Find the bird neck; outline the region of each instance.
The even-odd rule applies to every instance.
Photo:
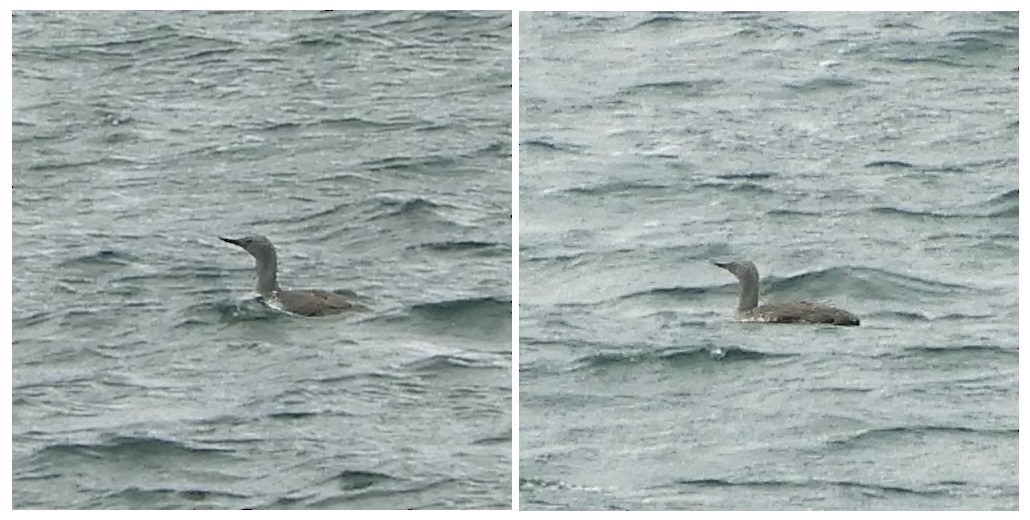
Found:
[[[257,260],[256,265],[257,279],[256,292],[265,297],[271,297],[280,290],[277,280],[277,260],[274,255],[270,257]]]
[[[757,273],[748,272],[743,274],[739,277],[740,291],[740,295],[738,307],[739,312],[748,311],[758,306],[758,294],[759,286]]]

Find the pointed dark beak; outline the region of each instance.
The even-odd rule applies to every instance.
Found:
[[[714,265],[724,269],[727,269],[728,263],[713,262]]]
[[[222,241],[241,247],[244,247],[239,239],[233,239],[229,238],[219,237]]]

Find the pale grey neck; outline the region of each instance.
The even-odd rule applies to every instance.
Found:
[[[738,279],[740,287],[740,294],[738,308],[738,312],[748,311],[757,307],[758,303],[759,282],[758,273],[749,269],[739,275]]]
[[[273,250],[271,253],[267,252],[260,257],[255,256],[257,277],[256,292],[266,297],[271,297],[276,292],[280,290],[277,281],[277,259]]]

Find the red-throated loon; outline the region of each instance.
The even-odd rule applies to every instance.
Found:
[[[758,305],[759,275],[756,266],[751,261],[733,261],[728,263],[712,262],[717,266],[727,270],[737,278],[741,288],[737,313],[739,318],[744,321],[776,323],[826,323],[847,326],[858,326],[860,322],[857,316],[847,311],[826,305],[803,301],[790,303]]]
[[[350,301],[338,294],[320,289],[282,290],[277,281],[277,256],[274,246],[265,236],[254,235],[236,239],[218,237],[223,241],[241,247],[254,257],[257,276],[256,291],[274,307],[277,303],[284,311],[305,316],[319,316],[332,315],[350,311],[368,311],[367,307]]]

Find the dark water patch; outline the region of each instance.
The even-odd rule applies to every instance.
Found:
[[[510,337],[511,325],[511,300],[502,298],[483,297],[451,300],[413,305],[400,314],[386,314],[375,317],[374,320],[397,324],[408,324],[425,333],[499,341],[506,337]]]
[[[962,68],[972,67],[974,65],[964,64],[958,60],[944,57],[926,56],[890,56],[883,59],[890,63],[895,63],[905,65],[917,65],[921,64],[934,65],[942,65],[947,67]]]
[[[510,141],[499,141],[487,145],[477,150],[473,153],[469,155],[473,157],[486,156],[492,156],[510,160],[512,153],[512,147]]]
[[[563,190],[564,193],[579,195],[596,196],[604,196],[619,195],[636,196],[643,192],[656,192],[665,193],[670,189],[670,185],[655,184],[637,181],[621,180],[592,186],[583,186],[575,187]]]
[[[847,294],[853,297],[905,301],[909,297],[919,295],[949,295],[971,289],[962,285],[903,275],[880,269],[859,267],[834,267],[779,279],[771,277],[767,281],[768,292],[804,295],[812,297],[820,297],[828,295]]]
[[[534,256],[526,255],[524,245],[523,248],[523,253],[519,263],[538,263],[556,265],[566,265],[571,263],[575,263],[592,255],[595,253],[583,251],[578,253],[568,254]]]
[[[487,316],[492,316],[498,319],[510,320],[512,307],[511,300],[492,297],[482,297],[478,298],[467,298],[420,304],[414,305],[411,309],[412,313],[422,317],[450,321],[459,321],[472,317],[481,319]]]
[[[870,429],[858,432],[841,439],[830,441],[829,444],[841,447],[852,447],[871,444],[878,445],[884,445],[889,442],[910,442],[908,438],[915,437],[920,438],[928,435],[951,436],[987,436],[1017,439],[1019,434],[1018,428],[1008,429],[981,429],[958,426],[926,426],[916,427],[897,427]]]
[[[863,166],[867,168],[915,168],[913,164],[904,161],[896,160],[878,160],[867,163]]]
[[[536,148],[540,148],[551,151],[576,152],[582,151],[585,147],[580,145],[576,145],[571,143],[559,142],[551,138],[544,137],[542,138],[529,139],[520,143],[520,149],[524,147],[529,149]]]
[[[663,28],[672,27],[682,22],[686,21],[686,19],[674,13],[662,13],[651,16],[631,27],[630,30],[647,27],[658,28]]]
[[[900,218],[913,221],[966,219],[975,218],[995,218],[1018,217],[1018,199],[1014,201],[992,202],[983,203],[978,212],[978,206],[962,206],[955,209],[959,211],[944,212],[883,206],[871,208],[869,211],[878,215]]]
[[[677,484],[700,487],[772,487],[776,488],[805,486],[803,483],[787,481],[769,480],[736,480],[713,478],[703,478],[701,479],[680,479],[674,480]]]
[[[401,170],[410,171],[414,173],[438,173],[455,165],[455,159],[450,156],[439,156],[427,155],[418,157],[404,156],[390,156],[362,162],[361,166],[370,171],[386,171]]]
[[[1004,218],[1009,217],[1014,218],[1018,218],[1019,214],[1019,193],[1018,188],[994,197],[976,206],[981,211],[981,216],[995,218],[993,217]]]
[[[447,373],[457,369],[506,369],[509,363],[500,361],[497,357],[493,356],[489,357],[483,356],[478,357],[448,354],[438,354],[413,362],[407,364],[406,367],[419,372],[428,373]]]
[[[698,80],[694,81],[680,80],[675,81],[657,82],[651,82],[639,84],[624,88],[619,91],[619,96],[629,96],[639,94],[657,93],[681,96],[694,97],[703,95],[721,86],[724,82],[721,80]]]
[[[100,442],[88,444],[73,443],[67,444],[54,444],[46,447],[36,453],[36,457],[53,462],[59,461],[69,457],[110,462],[123,462],[138,463],[142,461],[169,460],[185,461],[200,458],[232,456],[233,450],[220,448],[197,446],[177,441],[153,437],[127,436],[112,436]]]
[[[690,287],[676,286],[674,287],[659,287],[631,293],[620,296],[618,300],[631,300],[641,298],[657,297],[663,299],[688,300],[707,294],[711,292],[711,288],[699,287]]]
[[[432,242],[408,246],[405,248],[410,250],[417,249],[423,249],[443,253],[470,253],[482,256],[507,255],[511,255],[511,245],[502,243],[468,240],[458,240],[456,241]]]
[[[265,132],[280,132],[300,129],[303,126],[299,123],[287,121],[286,122],[270,121],[266,122],[262,122],[251,126],[244,126],[245,131],[246,130]]]
[[[506,434],[480,438],[472,441],[471,445],[487,445],[506,444],[512,442],[512,433],[510,429]]]
[[[823,77],[801,82],[788,83],[784,86],[791,90],[803,92],[835,91],[861,87],[863,82],[856,80],[839,77]]]
[[[81,161],[68,160],[63,161],[46,160],[30,164],[25,168],[29,171],[57,171],[65,169],[82,168],[99,165],[107,161],[103,158]]]
[[[58,266],[67,268],[85,266],[104,266],[108,265],[121,266],[125,266],[140,259],[136,256],[128,252],[111,249],[101,249],[94,252],[61,262]]]
[[[905,352],[937,358],[940,357],[946,357],[958,355],[964,357],[972,356],[977,357],[987,355],[996,355],[1006,357],[1013,357],[1018,358],[1019,354],[1018,349],[1005,348],[1000,346],[992,345],[963,345],[956,347],[944,347],[928,346],[910,347],[904,348]]]
[[[1018,38],[1018,34],[1013,34],[1006,31],[961,31],[947,34],[948,40],[943,43],[942,47],[964,55],[976,55],[982,53],[1007,50],[1012,44],[1011,40]]]
[[[181,61],[195,61],[199,64],[220,63],[224,63],[228,60],[222,59],[222,56],[234,54],[240,50],[235,46],[228,47],[223,47],[199,50],[187,53],[176,58]],[[217,59],[207,59],[209,58],[219,58]]]
[[[686,365],[709,363],[716,361],[721,362],[750,361],[792,357],[796,356],[792,354],[775,354],[740,348],[672,348],[650,351],[639,349],[624,351],[610,351],[593,354],[576,359],[572,371],[606,369],[646,364],[655,364]]]
[[[424,197],[403,198],[387,197],[379,197],[375,200],[381,209],[370,219],[374,220],[386,217],[411,217],[416,218],[429,216],[434,217],[438,217],[438,211],[446,209],[457,209],[452,205],[443,203],[439,203]]]
[[[394,384],[405,381],[408,376],[393,372],[379,371],[374,372],[366,372],[310,378],[299,379],[298,382],[309,383],[313,383],[319,385],[334,385],[345,382],[366,380],[372,383],[383,381],[387,384]]]
[[[822,218],[826,217],[825,213],[814,211],[793,210],[785,209],[775,209],[767,212],[766,214],[773,217],[777,216],[792,217],[813,217]]]
[[[324,219],[336,221],[344,221],[349,220],[348,216],[353,209],[353,203],[342,203],[323,210],[298,214],[294,216],[284,218],[256,220],[251,225],[258,228],[263,227],[277,227],[283,224],[295,224],[302,223]]]
[[[367,489],[377,484],[399,480],[388,474],[370,471],[354,470],[344,470],[323,482],[337,485],[341,490],[352,491]]]
[[[696,185],[697,189],[712,188],[721,191],[729,191],[737,193],[752,194],[764,196],[777,193],[774,189],[752,182],[745,182],[732,184],[719,182],[701,182]]]
[[[21,327],[27,327],[47,322],[54,317],[54,313],[45,311],[41,311],[29,315],[20,317],[16,316],[11,320],[15,330]],[[17,339],[13,344],[17,345]]]
[[[133,486],[106,495],[97,502],[96,507],[103,508],[122,507],[134,509],[180,508],[185,506],[189,503],[206,502],[214,502],[219,505],[223,499],[238,500],[250,498],[246,495],[222,491],[200,489],[144,488]]]
[[[290,412],[285,411],[283,412],[278,412],[267,414],[266,417],[276,420],[290,420],[305,419],[322,415],[324,415],[320,412],[300,412],[302,411]]]
[[[985,204],[999,204],[1015,202],[1018,203],[1019,197],[1019,190],[1020,189],[1016,188],[1003,193],[989,199]]]
[[[411,510],[412,506],[403,502],[404,495],[418,494],[454,483],[455,479],[447,478],[432,480],[422,480],[416,481],[391,477],[389,481],[378,479],[374,481],[372,486],[366,488],[350,489],[341,489],[345,494],[338,496],[333,496],[314,501],[305,506],[309,509],[343,509],[349,506],[353,508],[355,503],[361,500],[377,498],[387,498],[393,504],[400,503]],[[420,505],[421,508],[432,509],[449,509],[453,508],[451,500],[440,500],[442,501]]]
[[[993,233],[986,235],[979,233],[966,233],[944,232],[944,233],[929,235],[926,241],[934,241],[952,239],[961,239],[974,240],[983,246],[993,245],[998,246],[1002,246],[1001,242],[1014,241],[1018,241],[1019,237],[1018,233]]]
[[[841,481],[814,479],[793,481],[789,480],[736,480],[715,478],[708,479],[676,480],[677,484],[695,487],[757,488],[785,489],[794,488],[801,488],[808,489],[822,487],[857,488],[869,493],[878,494],[886,493],[899,494],[911,494],[923,496],[937,496],[943,494],[947,494],[947,490],[937,489],[920,490],[912,488],[879,484],[871,484],[853,481]]]
[[[866,394],[877,390],[877,388],[869,387],[853,387],[831,386],[829,387],[821,387],[808,389],[812,392],[823,392],[845,394]]]
[[[716,175],[717,178],[728,180],[737,180],[741,179],[748,180],[762,180],[775,177],[777,174],[773,172],[745,172],[741,173],[733,173]]]
[[[871,210],[874,214],[889,216],[914,217],[920,220],[927,218],[947,219],[954,218],[965,218],[964,215],[949,214],[927,211],[912,210],[892,207],[876,207]]]
[[[909,322],[927,322],[931,321],[930,317],[921,313],[909,311],[898,311],[883,310],[867,314],[862,319],[868,321],[869,318],[875,318],[879,321],[890,321],[895,320]]]
[[[356,117],[346,117],[344,118],[325,118],[315,121],[311,126],[335,128],[341,130],[391,130],[400,127],[409,126],[409,123],[376,121],[368,119]],[[393,158],[396,160],[404,160],[400,158]],[[446,126],[441,128],[450,128]],[[412,158],[403,158],[409,160]]]

